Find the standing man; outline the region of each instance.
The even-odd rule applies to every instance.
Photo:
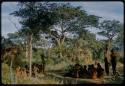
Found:
[[[108,76],[109,74],[109,65],[107,53],[108,49],[107,46],[104,51],[104,57],[105,67],[105,71]]]
[[[46,72],[45,71],[45,58],[44,54],[41,54],[42,66],[42,73]]]
[[[114,76],[116,73],[116,67],[117,61],[116,57],[117,57],[115,50],[112,49],[111,52],[111,62],[113,74]]]

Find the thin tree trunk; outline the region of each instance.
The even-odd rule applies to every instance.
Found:
[[[32,73],[32,34],[30,34],[29,37],[29,72],[30,74],[29,75],[31,79]]]
[[[108,44],[107,57],[109,63],[110,61],[110,56],[111,44],[111,39],[108,40]]]
[[[12,85],[14,81],[13,80],[13,72],[12,68],[13,62],[11,58],[10,70],[10,75],[11,83]]]
[[[25,50],[26,48],[25,55],[26,59],[28,59],[28,44],[26,40]]]

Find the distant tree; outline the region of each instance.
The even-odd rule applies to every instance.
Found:
[[[115,36],[117,36],[120,30],[120,22],[115,20],[104,20],[104,21],[100,23],[99,28],[99,29],[102,31],[98,32],[98,34],[103,36],[107,38],[108,38],[106,46],[107,48],[107,56],[106,56],[109,62],[110,56],[110,52],[112,44],[112,41]]]
[[[114,40],[113,44],[115,45],[112,47],[115,47],[122,51],[124,47],[124,31],[123,24],[121,24],[119,30],[120,31],[117,36]]]

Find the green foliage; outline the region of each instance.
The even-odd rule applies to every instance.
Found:
[[[98,32],[98,34],[106,37],[109,39],[111,39],[115,36],[116,36],[118,32],[119,34],[120,28],[119,30],[120,26],[120,22],[115,20],[105,20],[98,25],[100,26],[98,26],[100,30],[103,30],[100,32]]]
[[[1,75],[2,83],[5,84],[11,84],[10,75],[9,66],[7,64],[3,63],[2,62]]]
[[[25,49],[25,47],[26,42],[28,46],[28,43],[29,39],[28,35],[32,33],[33,35],[32,46],[33,44],[33,60],[31,60],[35,63],[42,63],[41,56],[42,53],[43,55],[44,51],[48,51],[46,56],[45,58],[47,59],[46,62],[48,65],[56,65],[64,61],[65,62],[72,62],[72,58],[75,62],[76,61],[76,57],[78,57],[78,63],[82,63],[81,64],[85,62],[87,57],[91,58],[91,54],[94,59],[103,59],[103,53],[104,41],[97,41],[96,39],[96,35],[92,33],[88,32],[90,31],[84,28],[92,27],[96,27],[99,25],[99,29],[102,31],[97,34],[99,34],[109,38],[113,38],[114,36],[118,34],[118,36],[115,42],[117,46],[120,46],[123,41],[123,28],[124,27],[120,27],[120,26],[120,22],[115,20],[105,20],[99,24],[99,18],[101,18],[95,15],[90,15],[84,10],[80,7],[75,7],[70,4],[52,3],[29,2],[23,2],[18,5],[19,9],[18,10],[13,12],[12,15],[13,15],[20,18],[20,24],[22,25],[21,29],[17,32],[8,34],[8,39],[4,38],[2,38],[2,46],[7,47],[5,46],[10,46],[14,43],[21,45],[21,48],[23,44]],[[20,55],[14,60],[14,66],[20,65],[21,66],[25,66],[23,65],[28,63],[27,62],[24,53]],[[53,44],[54,46],[50,47],[51,51],[43,49],[38,49],[37,46],[46,47],[47,43]],[[78,49],[81,49],[83,55],[79,56],[79,53]],[[67,33],[75,36],[71,37],[71,38],[66,36]],[[72,66],[70,66],[66,69],[70,69],[68,71],[72,70]],[[122,30],[119,34],[119,27],[120,28],[122,29]],[[46,37],[48,38],[45,40],[41,38]],[[57,27],[59,28],[61,29],[57,29]],[[27,50],[30,51],[30,49]],[[42,34],[43,36],[40,35]],[[47,36],[50,35],[52,36]]]
[[[113,43],[113,47],[118,47],[119,49],[119,50],[123,51],[124,45],[124,31],[123,24],[121,24],[119,28],[119,32],[120,31],[117,36],[117,39],[116,37]]]
[[[65,73],[69,73],[70,72],[71,73],[74,69],[74,65],[68,65],[65,69]]]
[[[25,65],[23,59],[26,57],[22,54],[18,55],[13,61],[13,67],[15,68],[19,66],[23,67]]]
[[[13,44],[13,42],[8,38],[6,38],[2,37],[1,41],[1,45],[2,49],[4,49],[12,46]]]
[[[121,57],[119,58],[119,62],[124,63],[124,59],[125,58]]]
[[[55,5],[46,3],[35,2],[27,2],[23,3],[20,3],[19,8],[18,10],[13,12],[13,13],[10,14],[21,18],[20,23],[22,25],[22,29],[27,29],[28,31],[28,33],[32,33],[34,37],[35,36],[38,35],[39,32],[41,31],[46,32],[44,31],[49,31],[47,30],[51,28],[47,28],[54,23],[53,20],[55,20],[54,17],[55,19],[53,11],[51,11],[52,8],[51,7]]]

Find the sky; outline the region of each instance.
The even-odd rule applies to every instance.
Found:
[[[107,20],[111,20],[115,19],[121,22],[122,24],[124,21],[124,15],[123,17],[124,12],[123,10],[124,6],[122,2],[119,1],[115,2],[113,1],[111,2],[107,1],[109,2],[104,1],[106,2],[102,1],[104,2],[99,1],[101,2],[98,1],[94,2],[90,1],[92,2],[78,1],[80,2],[68,2],[70,3],[74,6],[81,6],[82,8],[82,9],[86,10],[87,13],[92,15],[96,15],[102,17],[102,20],[106,19]],[[17,9],[18,9],[17,2],[3,2],[1,8],[2,6],[1,13],[2,11],[1,16],[2,16],[1,19],[2,24],[1,22],[2,29],[1,27],[2,36],[3,36],[7,37],[7,33],[12,33],[16,31],[18,31],[19,28],[21,28],[21,26],[18,21],[19,21],[19,18],[15,17],[11,15],[8,15],[11,13]],[[97,39],[105,39],[107,38],[97,35],[96,32],[97,34],[98,30],[97,28],[88,28],[91,32],[96,34],[96,36]],[[16,24],[16,28],[15,26]]]

